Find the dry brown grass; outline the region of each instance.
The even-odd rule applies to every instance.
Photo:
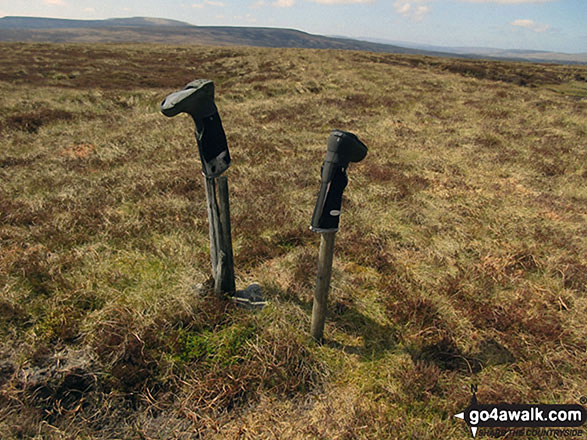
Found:
[[[585,390],[587,250],[585,164],[586,117],[584,67],[435,59],[423,57],[320,50],[94,45],[2,44],[0,131],[0,438],[165,438],[404,439],[470,438],[464,426],[451,417],[468,405],[470,383],[478,383],[480,402],[575,403]],[[208,226],[192,122],[182,116],[169,121],[157,111],[163,96],[199,76],[213,79],[234,163],[229,172],[237,287],[259,281],[272,304],[258,314],[241,311],[209,294]],[[325,345],[314,345],[308,334],[319,237],[308,230],[328,133],[333,127],[353,131],[370,147],[366,160],[351,167],[336,248]]]

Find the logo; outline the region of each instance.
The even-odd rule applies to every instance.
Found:
[[[464,411],[455,415],[454,417],[464,420],[470,428],[472,434],[475,438],[480,427],[495,428],[569,428],[577,428],[586,423],[586,412],[585,408],[577,404],[562,405],[556,404],[479,404],[476,397],[477,385],[472,385],[471,390],[473,394],[470,404]]]

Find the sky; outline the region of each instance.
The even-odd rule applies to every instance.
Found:
[[[0,0],[0,17],[9,15],[85,19],[97,19],[142,16],[180,20],[196,25],[225,25],[293,28],[315,34],[382,39],[443,46],[491,47],[495,48],[543,50],[573,53],[587,53],[587,0],[240,0]]]

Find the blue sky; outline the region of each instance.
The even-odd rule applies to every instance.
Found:
[[[319,34],[378,38],[447,46],[466,46],[547,50],[575,53],[587,52],[587,0],[243,0],[15,0],[0,0],[0,16],[13,15],[67,18],[105,18],[139,16],[160,17],[181,20],[197,25],[232,25],[286,27]]]

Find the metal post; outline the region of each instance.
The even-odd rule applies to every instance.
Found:
[[[322,233],[319,255],[317,281],[314,296],[311,326],[311,334],[314,339],[318,341],[322,341],[327,308],[327,302],[332,269],[333,256],[335,237],[336,231]]]

